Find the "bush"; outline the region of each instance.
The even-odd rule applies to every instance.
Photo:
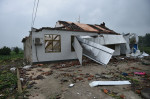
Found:
[[[17,47],[15,47],[13,51],[17,54],[19,53],[19,48]]]
[[[4,47],[0,49],[0,55],[10,55],[11,49],[8,47],[4,46]]]

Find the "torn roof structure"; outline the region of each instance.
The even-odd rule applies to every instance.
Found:
[[[98,25],[87,24],[70,22],[64,21],[58,21],[55,26],[54,28],[48,27],[43,27],[39,29],[33,28],[31,29],[30,34],[28,37],[23,38],[22,43],[23,41],[24,47],[24,60],[31,64],[34,63],[42,62],[59,61],[77,59],[81,62],[79,63],[82,64],[82,57],[83,55],[101,64],[106,65],[109,61],[113,55],[120,55],[120,44],[124,43],[126,42],[123,37],[123,36],[110,29],[106,27],[104,21],[102,24]]]
[[[90,24],[77,23],[73,22],[61,21],[57,21],[59,22],[56,22],[55,28],[49,27],[43,27],[39,29],[34,28],[34,31],[39,32],[37,31],[41,31],[45,29],[50,30],[56,30],[69,31],[84,32],[89,32],[103,34],[110,34],[119,35],[121,34],[117,33],[114,31],[106,27],[104,21],[103,23],[99,25],[95,24],[96,25]]]
[[[96,25],[88,24],[78,23],[63,21],[58,21],[56,24],[56,28],[60,28],[72,31],[76,31],[89,32],[101,33],[106,34],[119,34],[115,32],[114,31],[109,29],[109,28],[106,27],[104,21],[103,23],[99,25],[95,24]]]

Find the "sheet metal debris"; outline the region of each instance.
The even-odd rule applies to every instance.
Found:
[[[77,36],[77,40],[78,39],[80,43],[83,48],[83,55],[99,63],[103,65],[107,65],[113,54],[114,50],[113,50],[109,48],[96,43],[82,38],[84,38],[84,36]]]
[[[88,37],[87,35],[85,39],[87,39],[91,41],[95,41],[94,42],[102,45],[106,45],[117,44],[125,44],[126,42],[126,41],[123,36],[124,35],[98,35],[94,37]]]
[[[83,49],[76,37],[75,36],[73,46],[75,50],[77,56],[81,65],[82,65],[82,57]]]
[[[121,85],[132,84],[128,81],[94,81],[90,83],[89,82],[90,87],[94,87],[100,85]]]

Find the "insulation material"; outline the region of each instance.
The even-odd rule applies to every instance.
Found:
[[[76,37],[74,37],[74,41],[73,46],[75,50],[77,56],[81,65],[82,65],[82,56],[83,50],[81,46]]]
[[[113,54],[114,50],[113,50],[109,48],[93,42],[88,40],[84,39],[83,38],[78,36],[77,39],[78,39],[80,43],[83,48],[83,55],[99,63],[103,65],[107,65]]]

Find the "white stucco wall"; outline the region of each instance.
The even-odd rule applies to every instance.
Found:
[[[113,56],[121,55],[120,54],[120,44],[116,44],[118,45],[115,45],[115,52],[114,50]]]
[[[41,46],[37,46],[37,53],[38,59],[40,62],[49,61],[67,60],[72,59],[77,59],[76,53],[75,52],[71,52],[71,36],[74,35],[83,35],[81,36],[88,35],[97,35],[97,33],[77,32],[69,31],[53,30],[43,30],[39,32],[32,32],[32,42],[33,40],[32,45],[32,61],[34,62],[38,62],[36,56],[36,51],[34,43],[34,39],[37,38],[42,38],[43,44]],[[61,35],[61,52],[45,53],[45,46],[44,35],[47,34],[52,34]]]

